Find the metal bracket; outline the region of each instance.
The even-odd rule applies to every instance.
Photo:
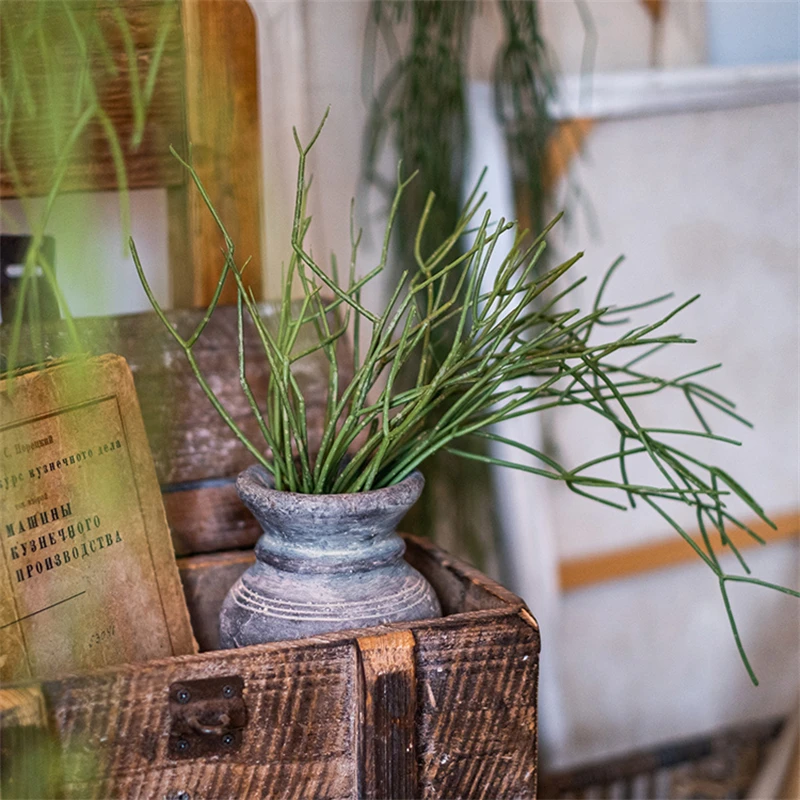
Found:
[[[169,709],[171,722],[168,746],[168,757],[172,759],[184,759],[210,755],[223,755],[240,750],[247,721],[247,711],[243,698],[244,680],[235,675],[177,682],[169,686]]]

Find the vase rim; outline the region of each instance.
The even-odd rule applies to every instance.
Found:
[[[274,489],[272,476],[262,464],[253,464],[245,469],[238,477],[236,483],[237,489],[242,498],[254,491],[265,497],[288,500],[303,504],[308,509],[319,505],[330,506],[334,498],[343,505],[358,504],[364,511],[389,506],[412,505],[418,498],[424,488],[425,480],[423,475],[417,468],[400,481],[389,486],[360,492],[338,493],[305,493]]]

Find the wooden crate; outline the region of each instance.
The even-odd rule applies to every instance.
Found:
[[[65,786],[69,797],[205,798],[293,797],[300,798],[534,798],[536,786],[536,694],[540,634],[534,620],[517,597],[423,541],[410,539],[407,557],[433,582],[446,612],[442,619],[379,627],[298,640],[122,666],[41,684],[56,733],[67,751],[91,751],[97,772],[88,782],[75,781]],[[249,555],[216,554],[183,559],[181,567],[193,616],[202,620],[197,634],[214,638],[206,627],[220,601],[222,587],[248,564]],[[227,746],[219,735],[193,733],[184,721],[195,706],[176,703],[176,693],[185,687],[200,700],[196,713],[210,726],[218,716],[244,705],[246,719]],[[223,697],[224,686],[236,687],[233,699]],[[203,594],[212,585],[214,597]]]
[[[97,352],[115,351],[127,357],[132,369],[157,467],[200,654],[111,668],[42,683],[50,725],[66,753],[90,753],[92,772],[66,778],[67,796],[199,799],[266,797],[327,798],[531,798],[536,792],[538,626],[520,598],[424,541],[407,536],[407,559],[431,581],[443,605],[444,617],[225,651],[217,650],[217,615],[226,591],[250,563],[259,528],[237,500],[233,481],[250,459],[199,392],[178,349],[151,314],[80,322],[81,333]],[[250,432],[246,402],[238,396],[237,363],[230,356],[235,334],[234,309],[220,309],[195,355],[239,423]],[[323,364],[309,361],[299,376],[309,398],[310,420],[321,414],[325,379]],[[267,375],[262,353],[248,349],[248,372],[257,397]],[[59,356],[66,340],[62,327],[56,324],[47,330],[46,352]],[[192,328],[198,312],[172,312],[179,327]],[[217,728],[224,714],[231,721],[224,730]]]

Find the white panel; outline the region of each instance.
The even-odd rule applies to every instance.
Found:
[[[706,377],[708,385],[738,401],[740,413],[757,424],[752,431],[710,410],[708,418],[720,433],[742,440],[741,449],[697,441],[690,451],[724,466],[772,512],[800,508],[800,389],[796,375],[800,356],[800,288],[798,266],[798,105],[789,104],[601,123],[591,132],[587,155],[575,166],[575,177],[592,206],[593,217],[574,207],[572,228],[563,228],[557,243],[563,256],[585,248],[587,254],[579,269],[590,277],[580,303],[589,307],[604,270],[623,251],[628,260],[608,287],[606,300],[622,305],[673,290],[679,302],[700,291],[702,298],[666,329],[698,338],[698,344],[678,346],[651,361],[655,373],[671,377],[720,360],[725,368]],[[714,576],[700,562],[564,595],[556,634],[558,671],[541,679],[558,681],[565,701],[567,737],[543,727],[544,744],[561,763],[586,761],[708,731],[748,719],[784,713],[796,706],[800,657],[800,602],[758,587],[736,585],[730,592],[743,640],[763,685],[753,689],[738,657]],[[663,520],[648,508],[621,514],[553,486],[551,496],[562,558],[627,546],[670,534]],[[560,457],[568,466],[618,446],[617,436],[580,412],[558,410],[551,419]],[[798,546],[786,543],[745,554],[758,577],[800,587]],[[638,401],[635,408],[647,425],[697,426],[679,394]],[[692,526],[694,515],[670,508],[685,525]],[[654,309],[637,312],[637,324],[654,318]],[[737,571],[729,558],[723,566]]]
[[[131,231],[123,230],[117,192],[79,192],[63,194],[56,199],[45,232],[55,238],[55,258],[57,279],[73,316],[111,315],[149,310],[151,307],[141,286],[132,260],[126,246],[126,233],[133,236],[145,273],[157,299],[166,307],[170,306],[170,277],[168,268],[167,197],[164,189],[130,191]],[[31,229],[18,200],[4,200],[4,230],[10,233],[29,233]],[[44,206],[44,199],[36,198],[29,202],[33,220],[37,222]]]
[[[578,297],[588,308],[606,267],[622,252],[627,259],[608,287],[604,301],[623,305],[674,290],[676,304],[699,292],[702,297],[664,330],[698,338],[698,345],[679,345],[640,365],[667,377],[722,361],[724,368],[703,378],[711,387],[738,402],[738,411],[757,425],[753,431],[710,409],[708,419],[719,433],[743,441],[741,448],[699,440],[688,442],[692,452],[726,466],[772,512],[800,507],[799,473],[800,397],[796,376],[800,343],[798,328],[798,105],[786,105],[670,116],[600,124],[591,134],[587,156],[576,166],[576,178],[593,208],[595,236],[588,225],[588,216],[575,208],[572,228],[563,227],[557,243],[564,256],[584,248],[587,254],[577,270],[590,278]],[[648,509],[623,514],[564,492],[559,492],[558,528],[568,533],[560,539],[563,557],[630,544],[664,532],[664,522]],[[619,445],[616,433],[582,411],[561,410],[552,417],[562,457],[568,465]],[[645,422],[662,427],[697,426],[682,396],[664,394],[636,402]],[[636,323],[653,320],[659,308],[639,311]],[[677,516],[691,526],[691,513]]]
[[[544,744],[557,766],[594,761],[612,754],[624,754],[673,741],[710,733],[729,726],[787,714],[797,708],[800,658],[800,604],[796,598],[745,585],[732,586],[730,593],[741,635],[762,685],[752,686],[736,650],[715,579],[704,565],[698,563],[570,593],[564,597],[555,674],[541,674],[542,689],[551,681],[559,682],[565,711],[556,748],[549,729],[543,729]],[[750,555],[751,567],[765,579],[797,586],[800,561],[797,543],[783,543]],[[724,565],[732,571],[736,566],[728,560]],[[550,640],[543,632],[544,646]]]

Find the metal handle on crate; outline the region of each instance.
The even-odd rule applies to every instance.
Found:
[[[170,724],[168,755],[170,759],[194,759],[210,756],[228,755],[239,750],[245,738],[248,714],[244,699],[244,681],[242,677],[234,674],[207,678],[182,680],[172,683],[168,688]]]
[[[218,724],[214,725],[209,725],[201,723],[195,715],[190,716],[187,721],[191,728],[201,734],[208,735],[221,735],[229,729],[231,720],[228,714],[224,713],[220,715]]]

